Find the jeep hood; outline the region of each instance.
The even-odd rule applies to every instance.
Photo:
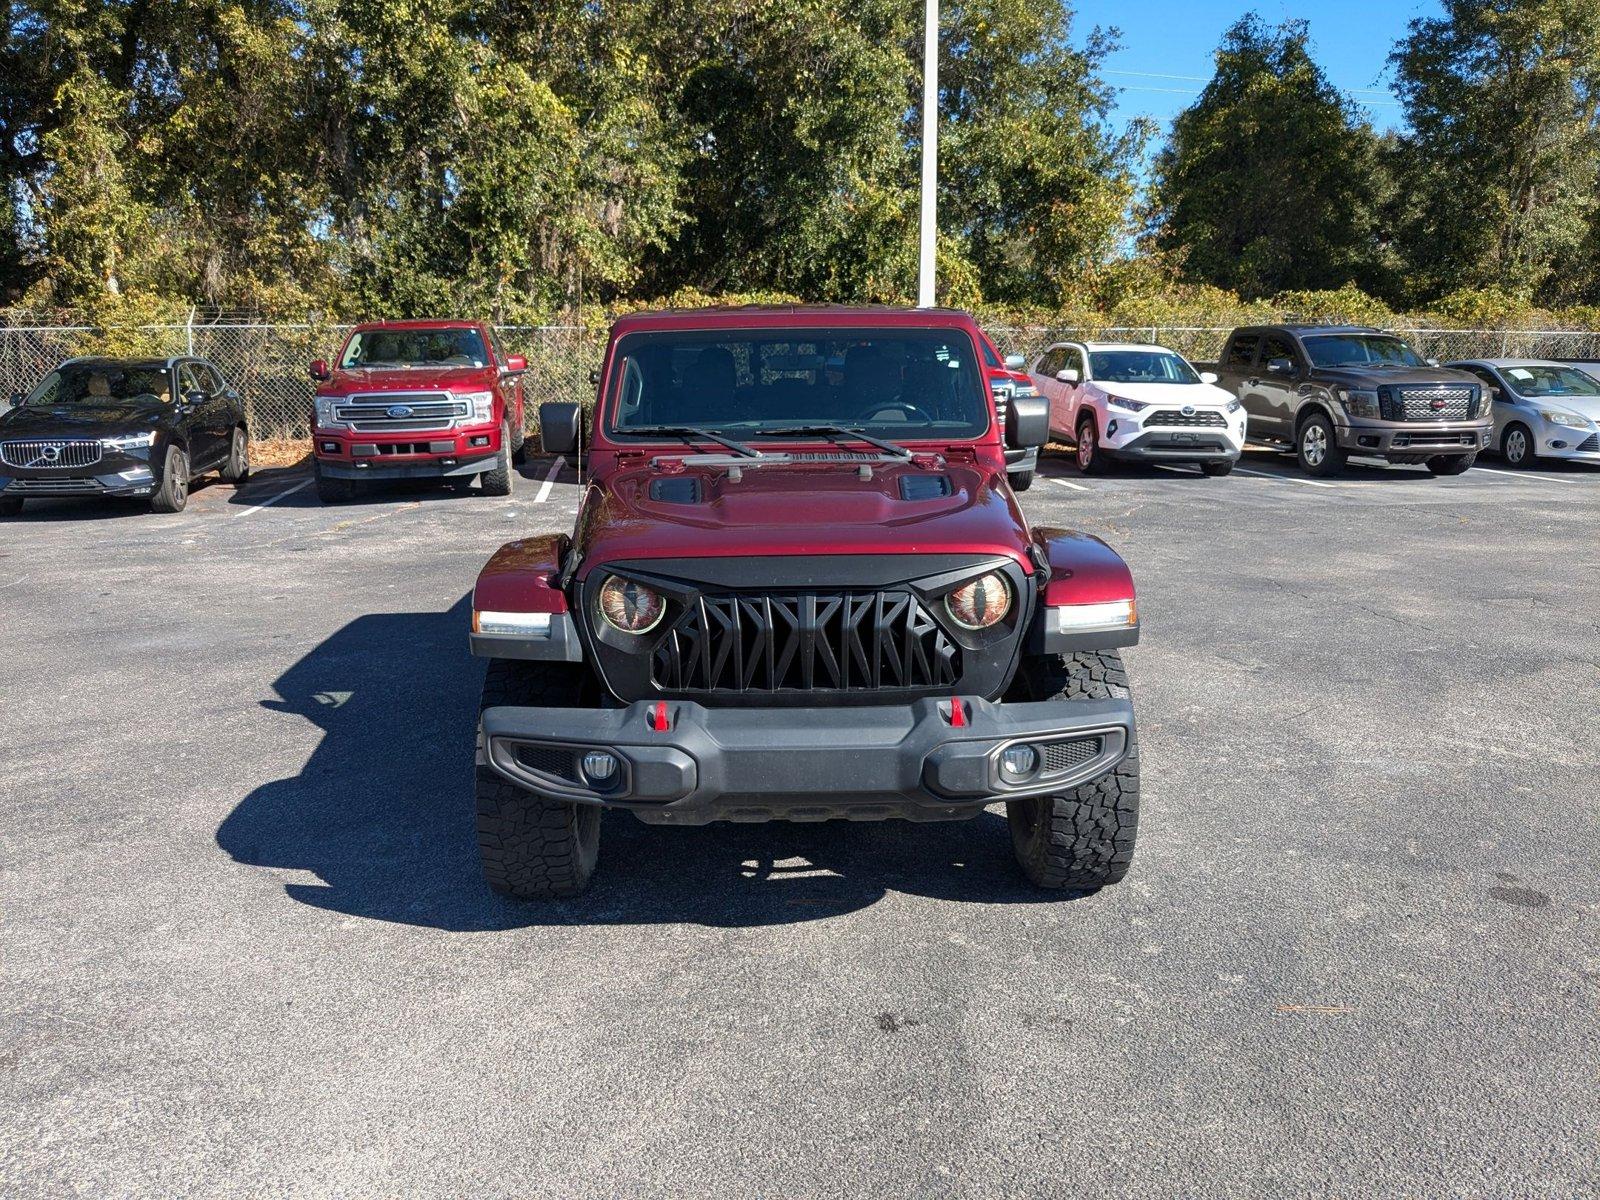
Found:
[[[927,466],[862,456],[859,462],[797,463],[763,466],[740,464],[736,479],[727,467],[700,468],[669,459],[618,472],[603,489],[594,484],[580,516],[576,541],[583,554],[582,573],[606,562],[699,557],[960,553],[1009,557],[1031,573],[1028,530],[1010,490],[995,473],[970,463],[940,461]],[[870,478],[861,478],[861,467],[870,467]]]

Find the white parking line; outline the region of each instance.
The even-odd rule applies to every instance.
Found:
[[[314,480],[307,479],[282,491],[255,505],[233,515],[235,519],[250,515],[274,504],[310,485]]]
[[[1093,490],[1082,484],[1058,477],[1054,477],[1046,476],[1053,482],[1067,488],[1079,491],[1087,492]]]
[[[1236,466],[1234,471],[1248,475],[1288,483],[1294,483],[1325,488],[1334,488],[1338,485],[1308,479],[1304,479],[1264,472]]]
[[[551,468],[541,485],[534,502],[543,503],[547,501],[557,477],[564,463],[563,458],[557,458],[552,464]]]
[[[1481,472],[1513,478],[1531,481],[1535,480],[1555,482],[1566,485],[1577,481],[1546,474],[1535,474],[1528,472],[1517,472],[1474,465],[1468,470],[1472,473]]]

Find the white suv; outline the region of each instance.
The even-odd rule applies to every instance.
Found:
[[[1228,475],[1243,452],[1247,417],[1236,397],[1216,385],[1216,374],[1199,374],[1180,354],[1152,344],[1058,343],[1043,351],[1029,371],[1037,390],[1049,400],[1051,437],[1075,442],[1078,467],[1087,474],[1101,471],[1113,460],[1124,460],[1198,464],[1207,475]]]

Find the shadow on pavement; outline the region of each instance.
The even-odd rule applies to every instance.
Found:
[[[486,931],[540,925],[691,923],[719,927],[760,926],[813,920],[867,907],[892,891],[972,903],[1058,902],[1070,896],[1031,888],[1013,867],[1005,821],[993,813],[956,823],[714,825],[695,828],[648,827],[627,814],[606,815],[599,872],[589,893],[574,900],[551,904],[512,903],[489,892],[480,875],[473,825],[472,760],[482,666],[465,651],[470,601],[465,597],[447,612],[371,614],[354,620],[283,671],[266,706],[289,720],[308,719],[325,734],[298,774],[263,785],[244,797],[217,829],[217,844],[240,864],[310,872],[317,880],[286,882],[285,893],[299,902],[343,914],[454,931]]]

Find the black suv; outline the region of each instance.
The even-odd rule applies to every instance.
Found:
[[[249,472],[249,445],[246,418],[239,395],[212,365],[201,359],[180,357],[167,359],[76,358],[62,363],[25,396],[12,396],[13,407],[0,417],[0,515],[16,515],[29,496],[98,496],[147,497],[156,512],[180,512],[185,506],[193,476],[216,469],[225,481],[240,482]]]
[[[1367,326],[1291,325],[1243,327],[1231,333],[1221,361],[1214,366],[1221,387],[1233,392],[1246,408],[1249,440],[1279,442],[1295,447],[1301,468],[1316,476],[1340,472],[1350,454],[1380,457],[1394,463],[1425,464],[1434,475],[1456,475],[1468,469],[1492,436],[1493,418],[1487,389],[1473,375],[1422,359],[1400,336]]]

